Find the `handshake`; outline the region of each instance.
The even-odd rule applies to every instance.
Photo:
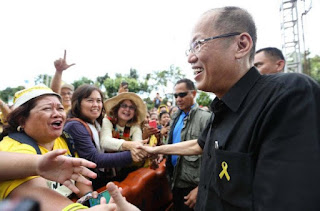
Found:
[[[157,168],[159,163],[163,160],[163,155],[155,153],[153,149],[151,148],[156,148],[156,142],[155,137],[150,136],[152,137],[151,138],[140,141],[125,141],[122,146],[124,151],[125,150],[129,150],[131,151],[131,155],[134,162],[140,162],[150,158],[151,161],[151,168]]]

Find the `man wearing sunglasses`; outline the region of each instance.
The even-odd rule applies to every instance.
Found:
[[[202,109],[195,103],[195,99],[197,92],[194,83],[188,79],[182,79],[175,83],[174,94],[179,111],[175,112],[172,117],[171,127],[169,134],[168,144],[177,143],[193,139],[197,139],[206,125],[210,118],[211,113]],[[201,159],[201,155],[182,156],[172,155],[173,156],[168,156],[166,165],[172,187],[173,199],[175,209],[180,211],[193,210],[196,202],[200,172]]]

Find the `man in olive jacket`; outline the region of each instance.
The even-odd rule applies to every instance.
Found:
[[[176,143],[188,140],[197,139],[206,125],[210,118],[211,113],[202,109],[195,103],[196,89],[193,82],[188,79],[180,79],[175,85],[175,91],[174,95],[176,100],[176,103],[179,109],[172,117],[170,130],[168,144]],[[173,199],[175,210],[193,210],[195,205],[197,196],[199,179],[200,175],[201,155],[181,156],[172,155],[167,157],[167,170],[172,187]]]

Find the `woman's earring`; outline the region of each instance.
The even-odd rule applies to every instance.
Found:
[[[18,133],[19,132],[22,132],[23,130],[23,128],[19,125],[17,128]]]

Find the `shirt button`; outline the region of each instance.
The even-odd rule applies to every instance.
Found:
[[[208,154],[208,158],[211,159],[211,154]]]
[[[204,185],[204,189],[207,189],[207,187],[208,186]]]

